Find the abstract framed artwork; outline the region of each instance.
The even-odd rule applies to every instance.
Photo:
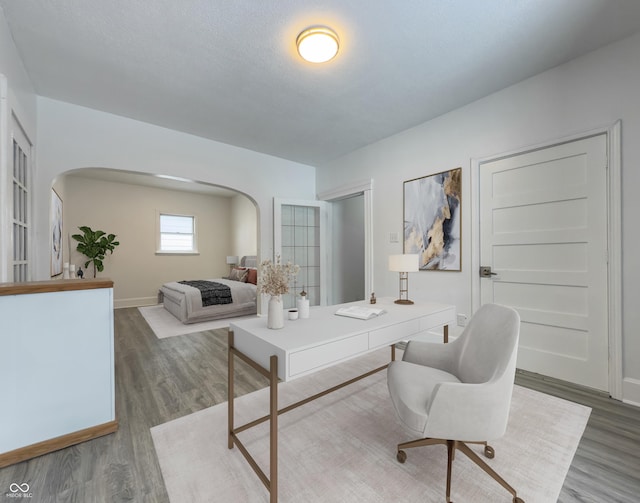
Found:
[[[52,189],[51,196],[50,219],[51,253],[51,277],[62,274],[63,270],[63,262],[62,245],[63,241],[62,237],[63,225],[63,206],[62,201],[56,191]]]
[[[434,270],[461,271],[461,185],[462,167],[410,180],[404,182],[404,208],[403,245],[405,254],[419,254],[419,270]]]

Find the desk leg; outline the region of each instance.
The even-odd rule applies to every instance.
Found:
[[[448,324],[446,325],[444,325],[443,336],[443,341],[444,343],[448,343],[449,329]]]
[[[396,353],[396,348],[395,344],[393,344],[389,347],[391,347],[391,361],[395,361]]]
[[[235,446],[243,455],[270,493],[270,503],[277,503],[278,497],[278,416],[305,404],[387,368],[388,364],[382,366],[290,405],[278,411],[278,359],[276,355],[271,355],[268,370],[235,348],[233,333],[229,331],[229,351],[231,356],[229,360],[229,398],[228,402],[229,424],[228,442],[230,450]],[[233,373],[233,359],[235,355],[269,379],[270,402],[269,409],[269,414],[241,426],[235,427],[233,417],[234,407],[233,402],[234,398],[233,387],[234,378]],[[237,434],[266,421],[270,421],[270,477],[266,476],[238,437]],[[395,349],[392,345],[392,357],[395,358]]]
[[[270,494],[270,503],[277,503],[278,497],[278,397],[278,359],[275,354],[270,357],[270,448],[270,484],[269,488]]]
[[[228,332],[228,448],[232,449],[234,445],[232,434],[234,427],[234,356],[231,349],[234,345],[234,333],[230,329]]]

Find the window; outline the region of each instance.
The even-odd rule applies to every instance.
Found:
[[[157,253],[197,253],[195,216],[176,215],[159,213],[159,234]]]

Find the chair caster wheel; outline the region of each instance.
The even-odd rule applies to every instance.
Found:
[[[486,458],[493,459],[495,456],[495,452],[494,448],[488,445],[486,445],[484,450],[484,454]],[[515,503],[515,499],[514,498],[514,503]],[[518,503],[522,503],[520,502],[516,502]]]
[[[397,461],[401,463],[405,463],[406,459],[407,459],[407,455],[404,451],[400,450],[399,450],[396,457]]]
[[[514,497],[513,499],[513,503],[524,503],[524,499],[523,501],[522,499],[518,497]]]

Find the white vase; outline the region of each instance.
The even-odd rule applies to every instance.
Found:
[[[280,329],[284,327],[284,311],[282,297],[279,295],[272,295],[269,300],[268,306],[267,327],[270,329]]]
[[[303,319],[309,318],[309,299],[305,297],[301,297],[297,299],[297,308],[299,312],[299,316],[302,320]]]

